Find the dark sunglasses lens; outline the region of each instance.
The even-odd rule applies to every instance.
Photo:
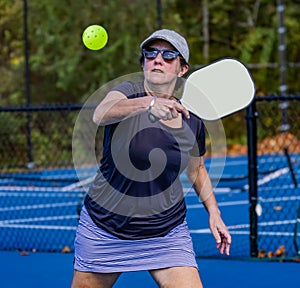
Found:
[[[165,50],[162,55],[164,60],[170,60],[168,61],[176,59],[178,55],[175,51],[167,50]]]
[[[145,50],[144,48],[143,53],[145,57],[146,58],[152,60],[156,58],[159,53],[161,53],[164,60],[167,61],[171,61],[175,59],[176,59],[179,54],[179,52],[171,50],[157,50],[159,49],[151,50]]]
[[[148,59],[155,59],[157,57],[158,53],[159,52],[155,50],[151,51],[144,50],[143,53],[144,51],[144,56]]]

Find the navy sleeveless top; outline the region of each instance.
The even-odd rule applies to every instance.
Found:
[[[129,117],[121,122],[105,126],[104,134],[103,151],[99,169],[86,197],[84,203],[91,218],[97,226],[122,239],[141,239],[164,236],[171,230],[184,221],[186,214],[186,208],[182,185],[180,181],[180,175],[187,167],[189,156],[202,156],[205,152],[205,136],[204,125],[201,119],[190,113],[190,120],[183,116],[182,128],[171,128],[158,121],[154,123],[149,121],[147,112],[141,114]],[[143,87],[143,83],[124,82],[112,89],[121,92],[129,98],[144,97],[146,94]]]

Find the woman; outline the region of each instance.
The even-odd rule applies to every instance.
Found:
[[[124,82],[113,88],[95,110],[93,121],[101,126],[105,126],[103,152],[100,168],[85,200],[75,240],[75,251],[73,288],[82,287],[105,288],[112,287],[122,272],[148,270],[159,287],[197,288],[202,286],[186,221],[186,208],[179,176],[185,170],[209,215],[209,225],[221,254],[229,254],[231,237],[222,219],[203,159],[205,152],[205,136],[203,122],[179,103],[174,96],[180,92],[178,85],[180,79],[188,70],[189,49],[185,39],[175,31],[163,29],[153,33],[140,45],[142,52],[141,61],[144,77],[142,82]]]

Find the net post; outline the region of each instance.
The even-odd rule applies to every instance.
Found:
[[[257,257],[258,253],[258,245],[257,241],[258,231],[258,222],[256,210],[257,200],[257,164],[257,126],[256,119],[258,115],[256,109],[256,103],[255,98],[247,108],[246,119],[247,125],[248,159],[248,174],[249,196],[249,209],[250,231],[250,251],[251,257]]]

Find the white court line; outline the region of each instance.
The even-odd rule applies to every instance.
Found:
[[[42,186],[36,187],[30,187],[30,188],[22,186],[0,186],[0,191],[4,192],[9,191],[21,191],[19,192],[25,191],[29,191],[33,192],[35,191],[39,192],[43,191],[48,192],[78,192],[82,193],[84,189],[84,185],[86,185],[91,184],[95,177],[95,175],[92,176],[84,180],[62,187],[40,187]]]
[[[285,184],[287,185],[278,186],[266,187],[262,187],[260,188],[260,192],[267,192],[271,190],[273,191],[276,190],[284,190],[291,189],[295,190],[300,188],[300,187],[295,187],[295,185],[293,184]]]
[[[21,191],[16,193],[31,191],[29,192],[39,192],[43,191],[48,192],[67,192],[82,193],[84,189],[84,185],[91,184],[94,179],[96,175],[92,176],[84,180],[62,187],[30,187],[30,188],[22,186],[0,186],[0,192],[1,190],[0,196],[9,196],[14,195],[1,194],[7,191]],[[258,180],[258,186],[262,185],[287,173],[289,173],[289,168],[285,167],[267,175],[261,179]],[[218,188],[220,187],[215,187],[214,190],[215,193],[228,193],[233,192],[239,193],[240,191],[249,189],[249,185],[247,184],[242,187],[238,189],[226,187]],[[183,188],[184,193],[195,192],[192,186],[187,188]],[[244,161],[236,161],[235,164],[236,165]],[[24,195],[19,195],[22,196]]]
[[[78,205],[78,202],[65,202],[63,203],[39,204],[40,205],[30,205],[24,206],[26,205],[12,207],[0,208],[0,212],[7,211],[21,210],[32,209],[49,208],[63,206],[69,206]],[[300,200],[300,196],[292,196],[288,197],[279,197],[265,199],[260,197],[259,196],[258,200],[263,203],[274,202],[278,202],[295,201]],[[247,200],[241,200],[239,201],[235,201],[219,202],[219,207],[226,206],[245,205],[249,205],[249,201]],[[195,204],[188,204],[187,207],[189,209],[193,209],[204,208],[203,204],[199,203]],[[15,196],[19,196],[18,192]],[[196,195],[192,195],[193,197]],[[44,195],[39,195],[42,196]]]
[[[40,192],[42,193],[34,193],[28,192],[30,193],[24,192],[0,192],[0,197],[30,197],[30,198],[34,197],[39,198],[37,197],[46,198],[54,198],[79,197],[80,194],[78,193],[74,194],[58,193],[57,192],[53,193],[45,192],[47,193]],[[82,192],[83,191],[79,192],[82,193]]]
[[[272,156],[267,158],[263,157],[264,158],[259,157],[258,160],[259,164],[272,163],[281,163],[282,161],[282,155],[272,155]],[[247,159],[241,160],[229,160],[233,158],[229,158],[225,159],[225,165],[226,167],[230,166],[234,166],[241,165],[246,166],[248,165],[248,161]],[[213,159],[211,160],[207,160],[207,162],[205,162],[205,165],[209,167],[215,167],[224,166],[224,161],[223,159],[219,160],[217,159]],[[233,175],[228,173],[229,177]],[[209,164],[212,163],[212,165]],[[233,179],[234,181],[234,176]]]
[[[42,209],[45,208],[64,207],[67,206],[77,206],[78,204],[78,202],[66,202],[62,203],[56,203],[46,204],[30,205],[14,206],[12,207],[0,208],[0,212],[10,211],[21,210]]]
[[[80,181],[69,185],[62,188],[61,191],[71,191],[77,188],[83,188],[84,185],[88,185],[88,184],[92,183],[96,176],[97,175],[94,175],[90,177],[85,179],[85,180]]]
[[[265,199],[260,197],[258,198],[259,202],[266,203],[279,202],[296,201],[300,200],[300,196],[291,196],[289,197],[278,197]],[[238,201],[234,201],[220,202],[219,201],[218,206],[223,207],[221,206],[226,206],[245,205],[249,205],[249,201],[247,200],[242,200]],[[197,204],[191,204],[187,205],[188,210],[189,209],[193,209],[204,208],[203,204],[199,203]]]
[[[280,225],[285,224],[285,225],[289,224],[293,224],[296,223],[296,220],[286,220],[282,221],[278,221],[266,222],[258,223],[258,226]],[[230,230],[233,229],[245,229],[250,227],[250,224],[238,224],[236,225],[231,225],[226,227]],[[210,231],[210,230],[206,228],[204,229],[190,230],[192,231],[196,233],[197,233],[197,231],[201,232],[202,231]]]
[[[258,223],[258,226],[267,226],[282,225],[294,224],[298,221],[294,220],[286,220],[280,221],[281,220],[277,221],[273,221],[267,222]]]
[[[247,229],[251,226],[248,224],[237,224],[239,225],[235,225],[227,226],[227,227],[231,235],[249,235],[251,231],[238,231],[238,229]],[[262,231],[258,232],[258,235],[267,236],[280,236],[293,237],[296,235],[292,232],[281,232],[265,231]],[[267,226],[282,225],[295,224],[297,220],[287,220],[283,221],[276,221],[259,223],[258,226]],[[190,229],[190,233],[193,234],[211,234],[211,233],[210,229],[206,228],[202,228],[204,229]],[[300,235],[300,231],[298,234],[297,232],[297,237],[299,237]],[[232,230],[232,229],[236,229],[237,230]]]
[[[227,226],[228,230],[230,230],[230,234],[232,232],[231,229],[245,229],[250,227],[250,225],[248,224],[237,224],[239,225],[235,225]],[[203,228],[201,229],[193,229],[195,230],[190,229],[191,234],[192,233],[199,234],[206,233],[210,233],[210,229],[208,228]]]
[[[31,225],[13,224],[1,224],[0,222],[0,227],[5,228],[23,229],[38,229],[55,230],[72,230],[76,231],[77,230],[77,226],[63,226],[39,225]]]
[[[265,236],[276,236],[283,237],[281,236],[289,237],[293,237],[296,235],[292,232],[275,232],[267,231],[269,232],[263,231],[261,232],[259,232],[259,237],[260,235]],[[296,233],[297,237],[299,237],[300,235],[300,233]]]
[[[63,190],[64,187],[59,187],[61,188],[55,187],[40,187],[42,186],[36,187],[32,187],[16,186],[0,186],[0,191],[2,192],[11,191],[30,192],[44,192],[66,192],[82,193],[83,189],[82,188],[76,191],[67,190]]]
[[[290,172],[290,168],[286,167],[277,170],[263,177],[257,181],[257,185],[260,186],[280,177],[281,176],[286,174]],[[235,193],[233,192],[239,193],[242,191],[248,190],[249,189],[249,185],[247,184],[245,185],[244,185],[240,188],[228,188],[230,187],[218,188],[219,187],[214,188],[214,192],[217,193]],[[193,191],[191,186],[191,188],[186,188],[186,190],[184,189],[185,194],[186,193],[192,191]],[[233,179],[234,181],[234,176]]]
[[[249,203],[249,201],[247,200],[242,200],[240,201],[236,201],[220,202],[219,201],[218,206],[222,207],[223,206],[227,206],[244,205],[248,205]],[[188,210],[189,209],[193,209],[204,208],[203,204],[199,203],[200,204],[191,204],[187,205]]]
[[[227,187],[219,187],[221,188],[215,187],[217,188],[213,188],[215,194],[229,194],[227,193],[236,194],[234,193],[238,194],[242,192],[242,189],[234,189]],[[195,191],[192,187],[186,187],[182,189],[185,195],[185,197],[192,197],[196,196],[197,198],[197,195]]]
[[[37,229],[58,230],[76,230],[78,226],[68,226],[46,225],[31,225],[13,224],[9,224],[1,222],[0,223],[0,227],[4,228],[25,229]],[[243,224],[239,225],[227,226],[230,231],[230,234],[235,235],[248,235],[251,233],[248,231],[232,231],[231,229],[235,228],[238,229],[242,229],[249,228],[250,224]],[[271,236],[277,236],[281,237],[283,236],[287,237],[291,237],[295,236],[294,233],[290,232],[281,232],[263,231],[258,233],[260,234],[258,235]],[[206,228],[202,229],[190,229],[190,233],[193,234],[211,234],[211,233],[210,229]],[[283,221],[276,221],[278,226],[283,224],[278,223]],[[295,235],[298,237],[300,236],[300,232]],[[289,222],[295,222],[293,220]],[[261,223],[264,224],[269,224],[267,223]]]
[[[290,172],[289,168],[285,167],[275,171],[265,176],[260,179],[257,180],[257,185],[260,186],[269,182],[275,179],[280,177],[281,176]],[[243,189],[249,189],[249,185],[247,184],[243,186]]]
[[[268,231],[270,232],[259,232],[258,235],[261,236],[270,236],[287,237],[294,237],[295,235],[294,233],[290,232],[274,232]],[[230,231],[230,234],[233,235],[250,235],[250,231]],[[191,233],[192,234],[211,234],[211,232],[210,231],[204,232],[206,231],[200,232],[202,233],[195,231],[197,232],[193,232],[193,229]],[[296,233],[297,237],[300,237],[300,233]]]
[[[269,182],[274,179],[279,178],[281,176],[290,172],[290,169],[287,167],[286,167],[275,171],[274,172],[267,175],[261,179],[260,178],[257,182],[258,186],[262,185]]]
[[[205,165],[209,167],[219,167],[219,166],[223,167],[225,162],[225,166],[232,166],[243,165],[247,165],[247,160],[231,160],[229,161],[225,159],[217,160],[219,159],[214,159],[206,162],[205,160]]]
[[[259,197],[258,200],[263,203],[275,202],[279,202],[294,201],[300,200],[300,196],[287,196],[283,197],[279,197],[269,198],[265,198]]]
[[[63,216],[56,216],[42,217],[28,218],[16,219],[12,219],[0,221],[0,225],[7,224],[19,223],[30,222],[48,221],[50,220],[52,221],[59,220],[74,219],[78,219],[78,215],[67,215]]]
[[[190,233],[193,234],[211,234],[211,231],[208,229],[198,229],[196,230],[190,230]],[[248,231],[229,231],[231,235],[248,235],[251,233]]]

